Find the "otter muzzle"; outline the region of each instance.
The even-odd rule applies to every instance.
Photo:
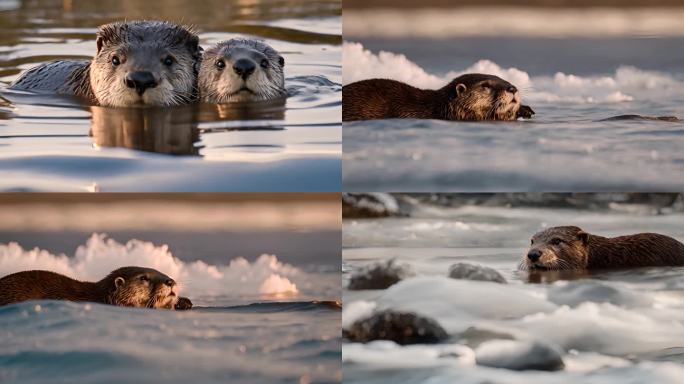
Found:
[[[133,72],[127,74],[125,80],[125,84],[130,88],[134,88],[141,97],[147,89],[156,87],[158,83],[157,82],[154,76],[151,72],[143,71]]]

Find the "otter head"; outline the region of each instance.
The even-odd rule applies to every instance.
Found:
[[[101,26],[97,34],[97,53],[90,65],[90,81],[93,92],[100,106],[123,107],[137,105],[168,106],[184,104],[196,98],[196,89],[199,61],[201,57],[201,50],[198,37],[187,28],[167,22],[153,21],[133,21],[112,23]]]
[[[245,39],[233,39],[219,43],[204,52],[199,78],[199,87],[202,100],[213,103],[220,103],[240,101],[253,101],[273,99],[284,96],[284,58],[270,46],[260,41]]]
[[[560,227],[552,227],[537,233],[532,237],[530,247],[527,253],[523,258],[520,268],[524,270],[552,270],[583,269],[586,267],[589,253],[587,245],[590,235],[578,227],[574,226],[562,226]]]
[[[177,285],[175,281],[166,275],[154,269],[137,267],[124,267],[111,272],[105,279],[110,286],[110,293],[108,299],[109,303],[115,305],[134,307],[162,309],[173,309],[179,299],[176,291]]]
[[[448,116],[452,120],[515,120],[520,106],[520,97],[517,88],[510,83],[496,76],[483,74],[464,74],[455,79],[446,87],[450,97]]]

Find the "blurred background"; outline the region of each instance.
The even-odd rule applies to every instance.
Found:
[[[186,261],[202,260],[212,263],[224,263],[232,257],[242,256],[251,261],[265,253],[277,253],[279,260],[296,265],[322,265],[339,266],[339,259],[341,214],[338,194],[308,194],[223,194],[217,193],[193,194],[46,194],[9,193],[0,195],[0,243],[18,242],[26,249],[39,248],[70,255],[93,233],[106,233],[110,238],[123,242],[134,238],[168,246],[175,256]]]

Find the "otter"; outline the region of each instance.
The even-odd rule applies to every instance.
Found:
[[[684,244],[670,237],[655,233],[641,233],[611,238],[590,234],[575,226],[560,226],[546,229],[537,233],[532,237],[529,251],[520,264],[520,269],[533,271],[538,270],[565,270],[606,269],[657,266],[684,266]]]
[[[10,85],[10,89],[46,92],[82,97],[92,104],[108,107],[125,107],[137,105],[169,106],[189,103],[198,98],[197,83],[201,51],[198,36],[188,28],[168,22],[156,21],[132,21],[111,23],[100,26],[96,36],[97,53],[91,61],[58,60],[30,69]]]
[[[117,269],[98,282],[82,282],[54,272],[40,270],[24,271],[8,275],[0,279],[0,306],[28,300],[39,300],[43,299],[56,300],[83,301],[122,306],[161,309],[189,309],[193,305],[189,299],[176,296],[177,285],[175,281],[164,274],[154,269],[130,266]]]
[[[238,38],[218,43],[204,52],[199,75],[200,96],[202,101],[210,103],[219,103],[253,101],[257,101],[281,98],[286,95],[284,84],[284,58],[274,49],[262,41]]]
[[[371,79],[348,84],[343,87],[343,121],[398,118],[457,120],[479,121],[484,120],[514,120],[519,117],[531,118],[534,112],[529,106],[521,105],[518,89],[510,83],[496,76],[476,73],[461,75],[439,90],[419,89],[398,81],[383,79]]]

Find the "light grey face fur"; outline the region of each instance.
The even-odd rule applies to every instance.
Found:
[[[98,52],[91,64],[90,73],[90,80],[93,92],[99,104],[104,106],[121,107],[137,105],[169,106],[188,103],[197,97],[196,87],[201,51],[198,38],[193,32],[186,28],[172,23],[155,21],[134,21],[126,23],[114,23],[103,25],[97,33],[97,46]],[[144,73],[150,81],[150,86],[143,88],[132,86],[130,75]]]
[[[249,39],[233,39],[216,44],[204,53],[199,76],[200,97],[204,102],[217,103],[268,100],[285,96],[283,67],[284,63],[283,57],[271,47],[263,42]]]

